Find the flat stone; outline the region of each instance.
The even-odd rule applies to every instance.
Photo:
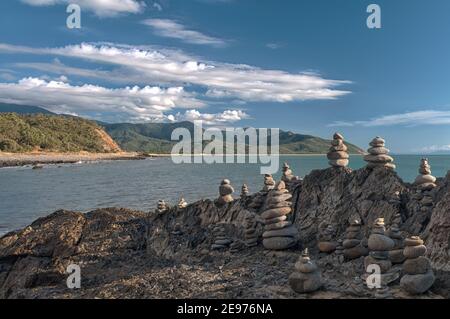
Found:
[[[219,245],[229,245],[232,241],[229,239],[225,239],[223,240],[215,240],[214,244]]]
[[[263,238],[278,237],[294,237],[298,235],[298,231],[296,227],[291,225],[291,226],[280,229],[271,230],[269,231],[265,231],[263,234]]]
[[[227,246],[215,244],[212,244],[211,246],[211,250],[217,250],[226,249],[227,247]]]
[[[343,241],[343,245],[344,249],[347,249],[352,248],[360,244],[360,240],[356,239],[347,239]]]
[[[375,163],[390,163],[394,161],[392,157],[388,155],[379,154],[381,155],[374,155],[370,154],[364,156],[364,160],[368,162]]]
[[[404,262],[406,258],[403,254],[403,249],[399,249],[395,250],[389,251],[389,258],[393,264],[399,264]]]
[[[389,251],[370,251],[369,255],[374,258],[380,260],[385,260],[389,258]]]
[[[345,239],[359,239],[359,241],[362,237],[362,233],[359,231],[348,231],[350,232],[346,232],[345,237]]]
[[[369,163],[368,162],[367,167],[373,169],[383,167],[383,168],[394,169],[396,168],[395,164],[391,163]]]
[[[287,201],[292,198],[292,195],[288,193],[278,196],[269,198],[268,201],[268,205],[275,204],[280,202]]]
[[[416,246],[423,245],[424,243],[424,242],[421,238],[417,237],[410,237],[405,239],[405,245],[408,246]]]
[[[425,184],[420,184],[418,187],[419,190],[426,191],[431,190],[437,187],[438,186],[434,183],[423,183]]]
[[[219,188],[219,194],[222,196],[224,196],[232,194],[234,191],[233,187],[232,187],[229,185],[220,185]]]
[[[268,207],[268,209],[278,208],[283,207],[291,207],[292,205],[292,203],[287,201],[283,201],[278,203],[272,204],[271,203]]]
[[[431,268],[431,263],[429,259],[423,256],[422,256],[412,259],[408,259],[404,262],[403,266],[403,270],[405,273],[410,275],[423,274],[427,273]]]
[[[384,155],[389,153],[389,149],[388,149],[384,147],[373,147],[368,149],[368,153],[374,155]]]
[[[368,248],[359,245],[357,246],[352,248],[346,249],[343,250],[344,256],[348,259],[354,259],[358,258],[362,256],[367,256],[369,252]]]
[[[278,190],[275,189],[271,190],[268,196],[268,198],[272,198],[283,195],[288,193],[290,192],[286,189]]]
[[[287,219],[287,216],[285,215],[277,217],[274,218],[268,219],[267,218],[264,222],[266,226],[267,225],[283,221]]]
[[[318,268],[316,264],[312,262],[308,262],[304,263],[299,261],[295,263],[295,269],[300,272],[303,273],[312,273],[318,270]]]
[[[281,208],[276,208],[267,210],[262,213],[261,216],[264,219],[271,219],[277,217],[278,217],[289,214],[291,211],[291,207],[279,207]]]
[[[324,242],[320,242],[318,243],[318,247],[320,251],[325,253],[329,253],[333,252],[336,248],[337,247],[337,243],[335,242],[326,241]]]
[[[281,229],[285,227],[290,226],[292,223],[289,221],[283,221],[281,222],[275,223],[268,225],[265,226],[264,229],[266,231]]]
[[[339,151],[346,152],[348,149],[346,145],[344,144],[340,144],[342,145],[332,146],[329,148],[330,153],[331,152],[335,152]]]
[[[333,166],[334,167],[344,167],[348,166],[349,162],[349,160],[347,159],[339,159],[335,160],[329,160],[329,165]]]
[[[418,184],[431,183],[435,183],[437,178],[431,175],[427,175],[423,174],[424,175],[420,175],[415,179],[415,183]]]
[[[419,257],[425,255],[425,254],[427,251],[427,250],[426,246],[422,245],[417,245],[419,246],[406,246],[404,250],[403,251],[404,256],[409,259],[411,259]]]
[[[287,249],[295,245],[297,240],[292,237],[270,237],[272,238],[267,238],[263,239],[263,245],[266,249],[273,250],[282,250]]]
[[[349,154],[343,151],[337,151],[335,152],[330,152],[327,154],[327,158],[330,160],[348,159],[349,158]]]
[[[431,270],[425,274],[409,275],[405,275],[401,278],[400,283],[400,287],[405,291],[413,295],[421,294],[425,292],[430,289],[433,284],[435,280],[435,276]]]
[[[378,234],[371,234],[369,237],[368,242],[368,246],[370,250],[377,251],[386,251],[390,250],[395,246],[394,241],[390,238],[384,235]]]
[[[306,293],[313,292],[319,289],[323,284],[320,272],[310,273],[305,274],[303,273],[295,272],[290,275],[288,280],[289,284],[293,291],[300,293]]]

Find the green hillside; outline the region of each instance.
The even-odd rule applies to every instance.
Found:
[[[5,103],[0,103],[0,113],[10,113],[12,112],[20,114],[55,114],[41,107],[25,105],[21,105]]]
[[[0,113],[0,151],[11,152],[45,151],[60,152],[78,152],[82,151],[93,152],[113,152],[121,150],[116,143],[94,122],[77,117],[37,114]]]
[[[193,123],[189,122],[181,122],[177,123],[158,123],[136,124],[125,123],[121,124],[107,124],[103,125],[108,134],[118,143],[123,150],[153,153],[170,153],[172,147],[176,142],[171,141],[171,134],[174,129],[180,127],[187,128],[193,135]],[[280,153],[285,154],[327,154],[331,141],[314,136],[298,134],[292,132],[280,131]],[[350,143],[346,143],[350,153],[357,154],[363,152],[360,148]]]

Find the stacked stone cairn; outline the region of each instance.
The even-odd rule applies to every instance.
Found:
[[[298,232],[295,226],[293,226],[291,222],[286,220],[287,219],[287,215],[291,213],[291,204],[290,200],[292,196],[285,187],[285,183],[281,181],[277,183],[274,189],[270,191],[267,197],[267,201],[266,210],[261,215],[265,224],[263,236],[263,244],[266,249],[273,250],[282,250],[296,245]]]
[[[385,140],[380,137],[376,137],[368,144],[371,146],[368,150],[369,154],[364,156],[364,161],[368,162],[367,167],[369,168],[384,167],[392,169],[395,169],[395,164],[393,164],[394,159],[389,155],[389,150],[385,146]]]
[[[262,190],[263,193],[266,193],[273,189],[275,186],[275,182],[271,174],[265,174],[264,179],[264,186]]]
[[[368,240],[369,256],[366,256],[364,260],[364,265],[367,272],[368,266],[372,264],[377,264],[380,268],[381,274],[385,274],[391,269],[392,265],[391,261],[389,259],[389,251],[393,249],[395,245],[394,241],[392,239],[385,235],[385,227],[384,218],[377,218],[372,226],[372,230]]]
[[[344,167],[348,166],[349,162],[349,155],[347,152],[347,147],[344,143],[344,136],[339,133],[335,133],[333,137],[329,151],[327,154],[327,157],[329,161],[329,164],[334,167]]]
[[[394,216],[388,231],[387,230],[387,235],[394,241],[394,245],[393,249],[389,251],[389,258],[393,264],[400,264],[404,262],[405,258],[403,253],[404,245],[404,239],[400,231],[401,215],[397,213]]]
[[[216,202],[220,205],[225,205],[225,204],[233,201],[233,199],[232,195],[234,191],[233,186],[232,188],[231,183],[228,179],[224,179],[221,183],[220,187],[219,188],[219,197]]]
[[[294,177],[292,170],[291,170],[289,165],[285,162],[282,168],[282,175],[281,180],[285,182],[285,183],[289,183],[298,179],[295,175]]]
[[[349,227],[347,227],[345,235],[345,239],[343,242],[343,248],[344,248],[343,252],[346,259],[355,259],[360,257],[365,256],[369,253],[368,248],[364,246],[362,241],[363,237],[361,230],[361,223],[358,218],[351,219]]]
[[[421,162],[419,170],[419,174],[414,182],[417,186],[417,191],[418,193],[416,198],[420,200],[421,211],[426,212],[430,211],[433,206],[433,198],[431,192],[437,185],[435,184],[436,178],[431,173],[431,167],[429,164],[428,159],[424,158]]]
[[[295,265],[295,270],[289,277],[288,281],[290,286],[295,292],[300,293],[308,293],[313,292],[319,289],[323,284],[321,273],[316,264],[310,258],[307,247],[306,248]]]
[[[337,246],[335,252],[336,258],[338,263],[341,264],[343,263],[345,258],[344,256],[344,252],[343,241],[342,239],[338,239],[337,244]]]
[[[427,249],[420,237],[416,236],[412,236],[405,240],[405,247],[403,253],[406,258],[407,258],[403,265],[403,271],[404,275],[400,281],[400,286],[402,289],[410,294],[415,295],[424,293],[431,288],[435,280],[435,277],[432,269],[430,260],[424,256],[427,251]]]
[[[187,207],[188,203],[186,201],[183,197],[181,197],[178,204],[178,208],[182,209]]]
[[[241,192],[240,197],[244,199],[249,195],[249,190],[247,185],[245,184],[243,184],[241,188]]]
[[[258,242],[258,235],[256,231],[257,223],[254,214],[247,214],[245,217],[244,222],[245,232],[244,230],[245,245],[248,247],[252,247],[257,246]]]
[[[232,253],[236,253],[242,250],[244,246],[244,243],[240,240],[236,240],[232,242],[230,246],[230,252]]]
[[[214,242],[211,247],[211,250],[222,250],[228,248],[228,246],[232,243],[231,239],[227,237],[225,227],[222,225],[216,225],[213,229]]]
[[[318,246],[320,252],[327,253],[332,253],[336,248],[338,244],[337,242],[333,240],[335,234],[335,230],[333,226],[332,225],[328,225],[322,224],[323,225],[319,225]]]
[[[158,200],[156,211],[157,213],[161,213],[167,211],[169,209],[168,206],[164,200]]]

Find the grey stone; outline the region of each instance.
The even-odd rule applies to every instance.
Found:
[[[403,251],[404,256],[409,259],[417,258],[417,257],[425,255],[425,254],[427,251],[427,250],[426,246],[422,245],[417,245],[419,246],[406,246]]]
[[[368,246],[370,250],[379,251],[385,251],[390,250],[395,246],[394,241],[390,238],[384,235],[378,234],[371,234],[368,241]]]
[[[272,237],[270,238],[266,238],[263,240],[263,244],[266,249],[273,250],[283,250],[291,247],[295,245],[297,240],[291,237]]]
[[[413,295],[421,294],[425,292],[430,289],[433,284],[435,280],[435,277],[432,271],[430,271],[425,274],[409,275],[403,276],[400,281],[400,287],[405,291]]]

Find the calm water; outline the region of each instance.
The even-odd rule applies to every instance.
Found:
[[[0,169],[0,234],[27,225],[37,218],[48,214],[62,208],[69,210],[86,211],[101,207],[117,206],[145,210],[153,209],[158,199],[164,199],[174,205],[182,194],[188,202],[206,198],[216,198],[221,179],[230,178],[238,196],[241,186],[245,182],[252,192],[262,189],[263,179],[259,172],[259,164],[217,164],[213,165],[201,164],[173,164],[170,158],[159,158],[139,161],[117,161],[72,165],[49,165],[40,170],[33,170],[29,167],[11,168]],[[303,176],[312,170],[329,167],[325,156],[283,156],[279,162],[287,161],[296,175]],[[412,182],[416,175],[421,156],[397,155],[395,159],[398,174],[406,181]],[[450,167],[450,156],[429,156],[434,175],[438,177],[445,176]],[[361,156],[352,156],[349,166],[356,169],[366,165]],[[280,172],[274,176],[280,178]]]

